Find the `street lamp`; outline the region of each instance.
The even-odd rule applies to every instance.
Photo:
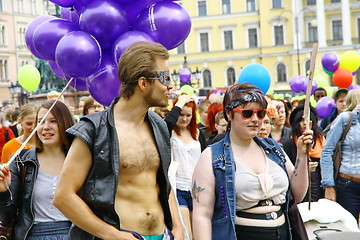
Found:
[[[17,95],[18,101],[20,106],[21,106],[26,102],[27,94],[27,93],[21,86],[17,81],[16,84],[13,83],[13,81],[9,87],[9,90],[12,97],[13,103],[16,95]]]
[[[200,87],[201,71],[200,71],[197,66],[195,71],[191,71],[191,68],[189,68],[189,69],[191,73],[191,78],[189,84],[190,85],[192,86],[193,85],[192,80],[196,80],[196,85],[199,90]],[[172,79],[174,80],[175,84],[175,89],[177,90],[178,81],[180,87],[187,84],[180,81],[180,73],[179,75],[180,70],[178,73],[175,69],[172,74]],[[183,66],[184,68],[188,68],[188,63],[185,55],[184,57],[184,61]]]

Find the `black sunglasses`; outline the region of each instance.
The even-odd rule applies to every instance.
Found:
[[[149,79],[156,80],[160,80],[161,84],[167,87],[171,84],[170,73],[170,71],[156,71],[158,77],[148,78]]]
[[[240,109],[234,108],[233,110],[234,112],[238,112],[242,114],[243,119],[247,119],[251,118],[254,114],[255,113],[257,114],[257,118],[260,120],[261,120],[265,117],[267,110],[263,109],[258,110],[248,109]]]

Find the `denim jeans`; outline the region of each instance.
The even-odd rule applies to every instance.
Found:
[[[357,221],[359,220],[360,206],[360,183],[358,182],[353,181],[340,177],[338,177],[336,183],[336,194],[337,202],[344,208],[348,211],[355,217]]]
[[[71,225],[71,221],[60,221],[58,222],[43,222],[34,224],[31,229],[26,239],[27,240],[66,240],[68,237],[68,233]]]

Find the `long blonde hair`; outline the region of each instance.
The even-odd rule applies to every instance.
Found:
[[[352,111],[356,106],[360,104],[360,89],[354,89],[349,91],[346,96],[346,107],[345,111]]]

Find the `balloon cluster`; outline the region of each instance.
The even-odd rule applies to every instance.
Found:
[[[269,89],[271,80],[269,71],[262,65],[257,63],[253,63],[248,65],[243,68],[239,75],[237,83],[239,84],[242,83],[249,83],[254,85],[261,89],[264,94],[266,94]]]
[[[339,58],[334,52],[325,53],[322,58],[322,65],[324,72],[331,76],[334,84],[340,88],[347,88],[351,86],[354,75],[358,73],[360,65],[360,56],[357,52],[353,51],[347,51]]]
[[[61,7],[61,18],[50,16],[41,16],[33,20],[28,27],[26,33],[26,43],[32,54],[41,59],[48,61],[51,68],[56,75],[66,80],[73,78],[72,86],[80,90],[88,90],[94,99],[103,104],[109,106],[114,97],[119,95],[120,82],[117,76],[117,65],[120,57],[127,47],[138,41],[152,41],[161,43],[168,49],[173,49],[182,43],[187,37],[191,29],[191,20],[187,11],[181,6],[171,0],[49,0]]]

